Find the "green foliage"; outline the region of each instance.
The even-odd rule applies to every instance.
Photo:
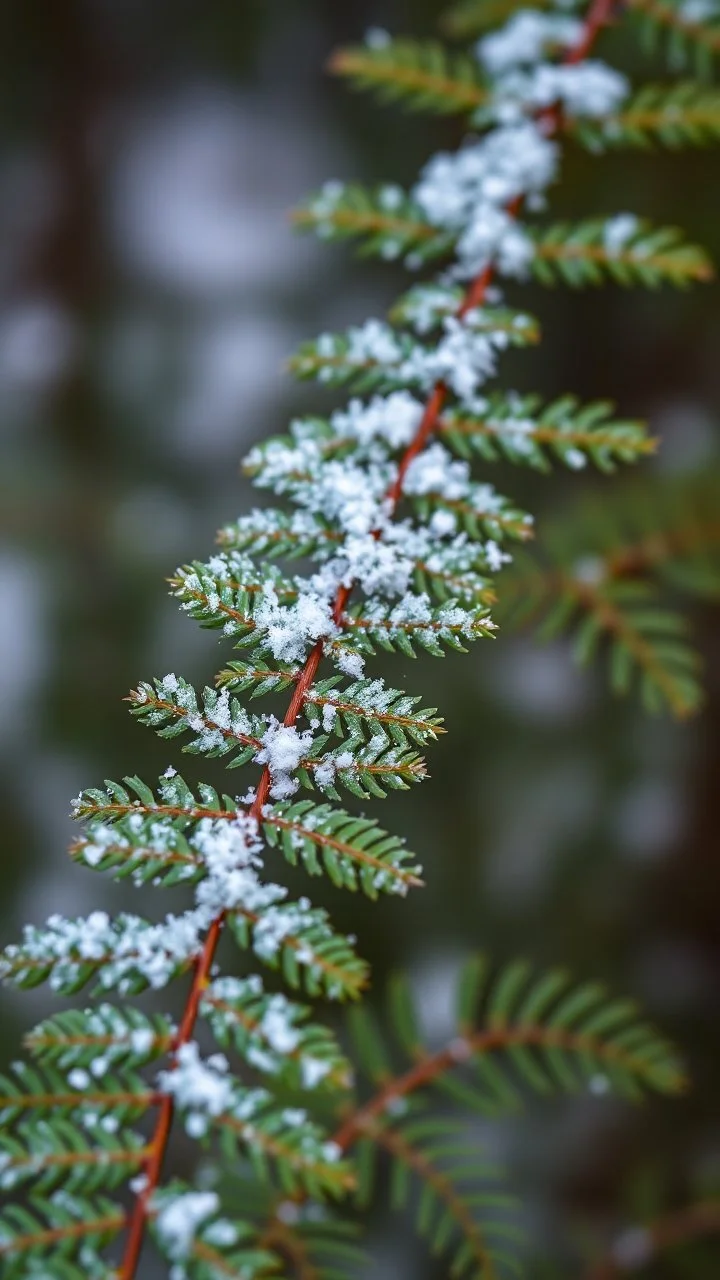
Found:
[[[684,1089],[684,1075],[675,1051],[644,1022],[632,1001],[613,999],[599,983],[576,986],[565,972],[556,969],[536,976],[527,962],[515,962],[496,972],[482,956],[469,960],[459,973],[457,991],[457,1035],[449,1044],[434,1052],[423,1044],[410,990],[404,981],[397,977],[391,989],[388,1024],[401,1052],[417,1065],[404,1074],[395,1075],[391,1051],[370,1013],[361,1005],[348,1012],[354,1053],[363,1070],[389,1098],[403,1098],[407,1090],[419,1098],[421,1088],[437,1090],[487,1115],[519,1108],[527,1091],[544,1095],[588,1090],[596,1095],[611,1092],[635,1101],[647,1090],[673,1094]]]
[[[677,610],[673,596],[678,591],[714,601],[720,593],[720,527],[716,517],[720,480],[713,469],[697,474],[631,485],[617,491],[613,503],[591,499],[546,523],[541,553],[524,552],[506,574],[497,614],[507,626],[537,625],[544,639],[571,630],[576,659],[587,663],[604,641],[607,648],[611,686],[619,694],[627,693],[637,680],[645,708],[654,712],[669,709],[680,718],[693,713],[701,703],[700,663],[688,639],[688,624]]]
[[[629,463],[655,451],[655,442],[647,434],[644,423],[614,420],[612,404],[602,401],[581,405],[574,396],[564,396],[544,406],[538,395],[505,395],[497,393],[489,397],[486,410],[480,415],[454,412],[446,414],[439,425],[439,436],[461,457],[470,459],[475,453],[485,462],[502,460],[548,472],[554,459],[575,471],[588,461],[605,473],[614,471],[618,463]]]
[[[381,1149],[390,1156],[390,1203],[393,1210],[404,1210],[413,1201],[415,1227],[419,1235],[427,1240],[432,1253],[447,1259],[451,1276],[482,1275],[502,1277],[519,1274],[519,1261],[513,1249],[522,1235],[518,1223],[520,1205],[516,1198],[507,1192],[501,1173],[479,1153],[477,1139],[465,1124],[443,1118],[431,1118],[419,1115],[395,1124],[373,1124],[358,1150],[358,1160],[362,1181],[358,1194],[361,1207],[369,1200],[374,1179],[374,1157]]]
[[[682,233],[675,228],[654,228],[646,221],[638,221],[636,227],[617,248],[609,239],[610,222],[606,219],[590,219],[576,224],[562,223],[538,230],[535,234],[535,253],[530,267],[539,283],[551,285],[561,283],[574,287],[603,284],[607,279],[626,287],[640,285],[649,289],[668,284],[682,288],[699,281],[703,282],[712,278],[712,268],[704,249],[683,242]]]
[[[202,1217],[197,1230],[190,1240],[186,1251],[183,1247],[182,1231],[177,1230],[177,1210],[186,1206],[189,1214],[197,1211],[198,1201],[191,1187],[175,1178],[157,1199],[149,1224],[156,1247],[174,1271],[180,1269],[177,1259],[182,1258],[181,1270],[188,1280],[222,1280],[226,1277],[276,1274],[281,1260],[260,1237],[256,1225],[248,1221],[222,1215],[214,1202],[218,1199],[211,1193],[199,1207]]]
[[[525,961],[494,970],[483,957],[475,957],[459,971],[457,987],[457,1025],[455,1035],[440,1047],[425,1046],[409,983],[397,976],[388,990],[387,1034],[365,1005],[351,1008],[348,1019],[354,1057],[373,1092],[358,1102],[340,1132],[346,1141],[357,1137],[358,1199],[364,1207],[375,1195],[380,1153],[389,1158],[392,1203],[402,1209],[408,1204],[413,1186],[416,1228],[450,1264],[451,1274],[492,1276],[518,1273],[522,1240],[517,1223],[518,1207],[472,1130],[467,1110],[489,1117],[519,1110],[527,1094],[613,1094],[636,1101],[648,1090],[675,1095],[685,1087],[682,1068],[673,1049],[643,1021],[633,1001],[615,999],[598,983],[576,985],[558,969],[536,975]],[[462,1109],[462,1118],[445,1110],[449,1103]]]
[[[124,1216],[113,1202],[104,1197],[92,1199],[55,1193],[51,1198],[33,1197],[28,1205],[10,1205],[4,1210],[0,1246],[4,1280],[26,1280],[30,1277],[42,1275],[41,1267],[52,1267],[52,1274],[60,1280],[84,1280],[88,1276],[106,1276],[107,1270],[101,1253],[123,1227]],[[77,1265],[73,1256],[80,1246],[82,1250],[82,1260]]]
[[[660,145],[672,149],[708,145],[720,139],[720,92],[692,81],[669,84],[650,84],[639,89],[617,114],[602,122],[586,120],[573,122],[570,128],[571,135],[592,151],[597,152],[615,148],[630,147],[645,149]]]
[[[314,231],[321,239],[329,241],[352,239],[360,239],[358,251],[364,257],[377,257],[389,261],[408,255],[418,268],[447,256],[452,250],[454,238],[450,233],[434,227],[426,221],[419,207],[394,183],[370,189],[357,184],[326,184],[322,191],[294,213],[298,229]]]
[[[697,78],[708,79],[712,73],[715,59],[720,53],[720,22],[711,7],[707,12],[687,10],[681,0],[629,0],[629,8],[636,21],[642,46],[647,54],[654,55],[661,51],[672,71],[690,66]]]
[[[447,114],[471,112],[484,103],[487,97],[487,88],[483,82],[476,60],[469,56],[450,52],[438,42],[396,39],[374,46],[365,45],[340,49],[331,60],[330,68],[334,73],[347,78],[358,88],[372,90],[382,102],[401,102],[409,110]]]
[[[272,807],[263,817],[263,829],[270,847],[279,846],[289,862],[294,865],[300,863],[310,875],[319,875],[324,869],[336,886],[353,890],[359,886],[372,899],[377,898],[380,886],[399,893],[405,893],[408,887],[418,885],[419,867],[401,839],[387,833],[372,820],[354,815],[327,805],[318,805],[306,800]]]
[[[303,344],[289,364],[291,371],[301,380],[316,380],[328,387],[344,386],[359,393],[378,392],[386,393],[419,382],[419,377],[413,375],[413,366],[420,371],[433,350],[409,334],[388,328],[384,332],[394,348],[392,360],[382,360],[356,350],[358,330],[353,328],[345,334],[325,334],[315,341]],[[524,347],[539,341],[539,325],[530,316],[506,308],[484,307],[477,314],[473,327],[475,332],[502,335],[505,346]],[[420,304],[420,291],[409,291],[393,308],[391,319],[394,323],[412,324]],[[456,290],[443,291],[444,309],[438,308],[433,318],[437,328],[442,317],[456,310],[462,299]],[[447,299],[455,301],[454,309],[447,306]],[[338,441],[333,440],[333,449],[339,449]]]
[[[493,27],[500,25],[513,16],[515,12],[525,7],[524,0],[460,0],[448,9],[444,16],[443,25],[448,34],[460,38],[470,37]],[[537,0],[532,7],[538,10],[543,10],[551,7],[551,0]]]
[[[483,959],[469,962],[459,975],[457,1028],[442,1047],[425,1045],[409,985],[399,978],[390,988],[390,1036],[362,1004],[349,1013],[351,1052],[280,984],[314,999],[355,1002],[368,985],[368,966],[324,910],[266,877],[269,862],[374,898],[420,886],[420,866],[402,839],[338,803],[342,787],[362,803],[425,778],[424,750],[444,731],[434,706],[365,672],[365,661],[379,652],[440,657],[496,634],[490,604],[512,624],[539,618],[547,635],[572,627],[581,659],[608,641],[613,686],[623,692],[637,675],[645,705],[687,715],[700,701],[695,664],[679,615],[658,595],[661,576],[698,594],[718,592],[716,483],[667,498],[665,509],[602,502],[600,516],[547,533],[537,556],[508,553],[532,535],[532,516],[471,471],[474,461],[611,471],[654,450],[642,424],[615,418],[612,405],[486,391],[505,349],[538,342],[538,322],[490,293],[494,273],[552,284],[685,285],[712,275],[707,256],[672,229],[655,229],[629,215],[528,229],[519,222],[524,197],[536,208],[555,171],[555,152],[546,135],[569,131],[588,146],[704,143],[719,135],[717,96],[694,85],[646,88],[624,106],[524,99],[497,106],[509,83],[485,84],[474,55],[377,35],[368,45],[336,54],[333,69],[384,98],[436,113],[472,112],[474,127],[496,129],[458,157],[441,154],[412,189],[328,182],[295,219],[326,240],[356,239],[362,252],[419,270],[440,261],[443,274],[404,292],[388,317],[304,344],[290,364],[297,377],[371,396],[302,420],[251,451],[244,468],[256,487],[293,505],[257,508],[220,531],[221,552],[178,568],[170,588],[182,611],[240,651],[202,692],[174,673],[139,685],[128,697],[134,717],[189,753],[255,772],[244,794],[223,794],[207,783],[188,784],[170,765],[154,789],[135,776],[82,792],[73,807],[84,828],[70,851],[78,863],[139,887],[176,890],[182,906],[158,919],[128,912],[50,919],[1,953],[0,977],[24,989],[46,982],[62,996],[92,984],[97,1003],[44,1020],[25,1040],[31,1057],[0,1080],[0,1186],[21,1193],[0,1219],[0,1256],[9,1280],[110,1280],[105,1248],[123,1228],[125,1251],[113,1280],[134,1280],[146,1227],[177,1280],[271,1277],[286,1272],[339,1280],[362,1258],[339,1205],[368,1203],[383,1156],[395,1208],[412,1210],[417,1229],[454,1275],[493,1280],[517,1274],[524,1249],[515,1202],[468,1124],[467,1110],[491,1117],[519,1109],[527,1095],[680,1093],[685,1083],[676,1054],[628,1002],[555,971],[535,976],[524,961],[494,971]],[[225,1195],[162,1179],[162,1161],[175,1116],[224,1172],[241,1172],[243,1219],[222,1216]],[[663,0],[630,0],[681,44],[711,51],[715,35]],[[108,1002],[108,994],[159,993],[183,976],[189,980],[181,1018]],[[513,0],[456,7],[452,25],[482,29],[517,10]],[[594,10],[565,59],[569,73],[609,17]],[[245,700],[289,695],[280,715],[246,709]],[[218,959],[268,968],[270,978],[222,972]],[[128,1182],[134,1200],[105,1200]],[[200,1055],[206,1039],[228,1052]]]

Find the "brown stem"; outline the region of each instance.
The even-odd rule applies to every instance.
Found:
[[[643,1064],[633,1054],[609,1044],[604,1044],[592,1036],[566,1029],[532,1024],[517,1026],[504,1026],[481,1030],[453,1041],[434,1054],[420,1057],[417,1062],[402,1075],[386,1080],[368,1101],[346,1116],[332,1139],[344,1152],[355,1143],[372,1123],[384,1114],[389,1104],[433,1083],[437,1078],[465,1061],[491,1052],[506,1051],[514,1047],[553,1047],[576,1053],[596,1054],[611,1063],[640,1070]],[[677,1088],[682,1088],[682,1077],[678,1076]]]
[[[151,1145],[152,1155],[145,1168],[146,1183],[136,1200],[131,1216],[127,1247],[117,1280],[133,1280],[140,1257],[150,1199],[157,1187],[172,1125],[173,1105],[172,1095],[164,1095]],[[386,494],[392,514],[399,503],[407,470],[437,427],[448,393],[445,384],[439,381],[431,392],[415,436],[399,462],[397,476]],[[192,1036],[202,995],[206,986],[225,921],[224,912],[212,923],[201,955],[197,963],[183,1018],[174,1045],[175,1054]],[[602,28],[610,22],[615,0],[593,0],[578,43],[566,56],[565,61],[571,65],[584,58]],[[323,643],[319,641],[309,655],[297,681],[284,720],[284,726],[292,727],[300,714],[307,692],[314,680],[323,655]],[[488,265],[469,285],[458,313],[461,318],[470,310],[482,305],[493,276],[492,266]],[[250,812],[251,817],[259,821],[270,790],[271,781],[270,770],[265,766]],[[337,624],[341,624],[352,587],[339,587],[332,614]],[[556,108],[540,114],[551,130],[557,127],[558,115]],[[522,199],[518,197],[508,205],[508,212],[515,217],[522,204]]]
[[[658,1255],[666,1250],[711,1234],[720,1234],[720,1201],[711,1199],[662,1216],[645,1226],[630,1229],[633,1233],[638,1232],[639,1240],[638,1252],[643,1255],[623,1261],[622,1256],[610,1255],[591,1267],[586,1276],[586,1280],[613,1280],[624,1275],[637,1272],[653,1261]],[[622,1236],[617,1244],[621,1244]]]

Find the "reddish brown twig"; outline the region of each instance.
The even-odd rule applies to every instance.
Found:
[[[630,1228],[627,1233],[619,1237],[612,1253],[591,1267],[586,1276],[586,1280],[618,1280],[622,1276],[640,1271],[664,1251],[712,1234],[720,1234],[720,1200],[707,1200],[661,1216],[645,1226]]]

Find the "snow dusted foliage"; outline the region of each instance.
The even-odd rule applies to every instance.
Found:
[[[45,981],[64,996],[89,986],[97,1002],[40,1024],[26,1041],[38,1066],[18,1065],[3,1086],[0,1173],[5,1188],[36,1178],[32,1211],[9,1209],[0,1224],[3,1276],[133,1280],[147,1226],[173,1280],[280,1274],[284,1262],[274,1251],[308,1205],[347,1196],[356,1181],[349,1150],[360,1133],[389,1135],[389,1128],[340,1122],[351,1102],[353,1071],[332,1033],[276,985],[335,1001],[356,1000],[368,982],[367,968],[354,946],[304,894],[293,900],[282,878],[283,860],[344,890],[401,896],[421,885],[421,866],[399,837],[340,805],[342,791],[363,802],[424,779],[424,753],[444,730],[435,709],[371,671],[376,651],[441,657],[496,634],[490,611],[516,547],[533,536],[533,518],[493,485],[486,466],[499,458],[545,470],[554,459],[574,471],[592,462],[605,470],[640,457],[652,446],[640,424],[613,421],[608,405],[579,406],[571,396],[550,404],[495,387],[505,350],[539,341],[539,323],[504,300],[496,280],[553,275],[577,285],[603,277],[684,283],[707,269],[702,254],[625,212],[563,233],[526,224],[559,176],[562,134],[590,121],[596,134],[621,111],[630,89],[623,75],[585,54],[610,15],[609,2],[592,13],[524,10],[454,62],[425,50],[414,65],[411,47],[374,30],[364,47],[338,59],[338,69],[370,84],[381,82],[469,112],[472,132],[459,148],[430,158],[410,191],[329,183],[298,218],[326,238],[362,236],[365,252],[403,261],[414,272],[442,259],[439,274],[409,288],[386,319],[373,318],[303,345],[291,364],[298,375],[354,394],[321,417],[304,417],[251,450],[244,464],[257,489],[282,501],[252,510],[221,530],[216,554],[178,569],[171,588],[182,610],[205,627],[217,629],[238,654],[202,692],[173,672],[138,685],[128,700],[137,719],[186,751],[246,772],[223,796],[207,782],[188,784],[170,764],[154,789],[136,776],[84,791],[73,804],[83,829],[71,849],[76,863],[148,889],[173,890],[171,910],[128,912],[32,924],[0,957],[1,977],[23,988]],[[219,1193],[163,1180],[163,1162],[174,1113],[191,1141],[210,1143],[294,1200],[271,1231],[224,1213]],[[181,1017],[140,1013],[121,1002],[147,989],[158,995],[185,976],[187,997]],[[479,1275],[504,1275],[503,1255],[460,1215],[473,1247],[460,1249],[458,1274],[475,1261]],[[216,949],[221,934],[266,975],[221,973]],[[448,1068],[468,1060],[473,1046],[461,1038],[442,1060]],[[105,1195],[126,1182],[133,1197],[129,1210]],[[150,1141],[132,1126],[153,1111],[157,1122]],[[286,693],[290,700],[262,711],[258,700]],[[389,1149],[402,1156],[411,1138],[406,1128]],[[317,1096],[326,1097],[322,1119],[310,1112]]]

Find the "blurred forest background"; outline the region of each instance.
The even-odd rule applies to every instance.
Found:
[[[3,836],[0,938],[12,941],[26,920],[128,904],[133,896],[67,861],[69,801],[81,788],[133,772],[151,781],[172,759],[193,780],[198,767],[132,721],[121,699],[138,680],[174,670],[201,685],[221,663],[216,638],[177,613],[163,582],[178,564],[210,553],[215,531],[251,500],[237,463],[248,446],[300,411],[329,406],[327,394],[292,383],[282,361],[303,338],[385,311],[405,281],[400,267],[359,263],[344,247],[325,247],[294,236],[286,212],[325,177],[410,181],[431,150],[458,141],[457,122],[416,120],[352,95],[323,71],[332,48],[374,24],[417,35],[435,33],[442,6],[433,0],[4,0],[0,15],[0,520],[0,808]],[[706,667],[707,707],[691,724],[651,719],[607,693],[604,676],[577,670],[564,646],[505,636],[444,661],[395,659],[397,682],[441,709],[449,734],[430,755],[431,781],[385,806],[383,824],[406,835],[426,867],[427,888],[407,902],[374,906],[325,891],[339,925],[356,931],[380,992],[386,975],[400,965],[411,972],[427,1024],[439,1036],[448,1023],[451,983],[460,957],[473,950],[564,966],[636,997],[687,1052],[694,1087],[685,1099],[634,1109],[596,1099],[534,1107],[529,1116],[485,1135],[528,1199],[542,1235],[568,1209],[579,1235],[597,1239],[644,1207],[679,1204],[720,1178],[717,1000],[720,882],[717,840],[720,767],[720,614],[709,605],[694,618]],[[544,338],[539,350],[506,359],[503,377],[518,389],[613,398],[624,416],[646,417],[662,442],[656,473],[712,466],[720,441],[720,313],[717,286],[651,294],[610,287],[582,293],[513,288],[512,296],[541,317]],[[682,227],[720,262],[720,169],[715,152],[588,157],[569,145],[552,210],[557,217],[634,211]],[[588,475],[544,479],[498,468],[494,480],[544,518],[587,491],[603,493],[616,482]],[[11,1056],[28,1024],[58,1005],[45,993],[3,995],[2,1057]],[[378,1276],[421,1276],[421,1253],[382,1220],[377,1227]],[[628,48],[624,66],[648,77],[649,61]]]

